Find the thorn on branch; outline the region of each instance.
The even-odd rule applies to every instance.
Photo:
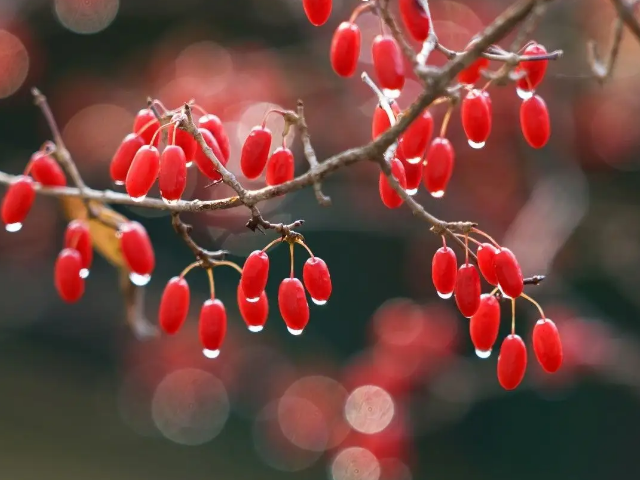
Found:
[[[536,276],[529,277],[524,279],[524,285],[539,285],[546,277],[543,275],[534,275]]]

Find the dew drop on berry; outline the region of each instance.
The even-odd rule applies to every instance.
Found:
[[[483,142],[477,143],[470,140],[468,140],[468,142],[469,146],[475,149],[481,149],[485,146],[486,142]]]
[[[326,304],[327,302],[327,300],[319,300],[312,297],[311,298],[312,302],[317,305],[321,306]]]
[[[518,87],[517,86],[516,91],[517,96],[523,100],[526,100],[532,97],[535,93],[535,91],[531,90],[526,90]]]
[[[431,195],[435,198],[442,198],[444,195],[444,190],[440,190],[438,191],[432,192]]]
[[[287,327],[289,333],[295,336],[298,336],[302,334],[303,333],[303,329],[294,329],[290,327]]]
[[[122,186],[126,183],[123,181],[117,180],[119,181],[114,181],[114,185],[118,186]]]
[[[438,291],[436,291],[436,292],[440,298],[444,299],[448,299],[452,297],[453,293],[453,291],[449,293],[442,293]]]
[[[86,279],[89,275],[89,270],[85,268],[84,268],[80,270],[80,277],[84,279]]]
[[[264,328],[264,326],[262,325],[250,325],[249,327],[248,325],[248,330],[253,333],[257,333],[262,331]]]
[[[382,89],[384,95],[389,99],[395,99],[399,98],[401,94],[401,90],[398,89],[394,90],[386,89]]]
[[[151,279],[151,275],[142,275],[132,272],[131,272],[129,276],[130,281],[135,285],[138,286],[144,286],[148,284],[149,283]]]
[[[482,350],[476,349],[475,352],[478,357],[482,359],[486,359],[489,358],[492,352],[492,350]]]
[[[255,303],[259,301],[260,299],[260,297],[256,297],[252,298],[247,298],[246,301],[250,303]]]
[[[142,202],[146,199],[146,195],[141,195],[143,196],[135,197],[131,196],[131,200],[138,203]]]
[[[6,231],[12,233],[14,233],[20,231],[23,225],[19,222],[15,222],[17,223],[7,224],[5,227]]]
[[[190,161],[186,163],[186,167],[189,168],[191,168],[194,164],[194,162],[192,161]]]
[[[220,354],[220,350],[218,349],[214,350],[206,349],[207,348],[203,349],[203,354],[206,358],[213,359],[217,358]]]
[[[414,188],[416,189],[410,189],[406,190],[406,193],[411,196],[413,196],[418,193],[418,188]]]

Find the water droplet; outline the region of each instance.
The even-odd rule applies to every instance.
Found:
[[[418,188],[414,188],[416,189],[408,189],[407,188],[406,193],[411,196],[415,195],[418,191]]]
[[[257,333],[262,331],[264,328],[265,327],[261,325],[257,325],[255,326],[248,326],[248,330],[253,333]]]
[[[442,293],[438,291],[437,292],[438,296],[443,299],[448,299],[452,297],[453,293],[453,291],[449,293]]]
[[[440,191],[432,192],[431,195],[435,198],[442,198],[444,195],[444,190],[438,190]]]
[[[16,222],[18,223],[7,224],[5,227],[6,231],[12,233],[18,232],[22,227],[22,223]]]
[[[383,89],[383,93],[387,98],[392,99],[396,99],[400,96],[401,92],[400,90],[395,90]]]
[[[178,200],[169,200],[163,197],[162,198],[163,202],[167,205],[172,206],[170,205],[175,205],[180,201]]]
[[[295,336],[301,335],[303,333],[303,329],[298,329],[300,330],[293,329],[289,327],[287,327],[289,332],[290,333]]]
[[[80,270],[79,274],[81,278],[86,279],[89,275],[89,270],[85,268],[84,268]]]
[[[246,301],[250,303],[255,303],[259,301],[260,297],[256,297],[254,298],[247,298]]]
[[[121,181],[114,181],[114,184],[117,186],[121,186],[125,184],[125,182]]]
[[[194,164],[194,162],[192,161],[188,162],[187,161],[186,166],[187,168],[191,168]]]
[[[483,351],[483,350],[476,349],[475,352],[478,357],[482,359],[486,359],[489,358],[492,352],[492,350],[491,349]]]
[[[525,90],[518,88],[516,88],[516,92],[519,98],[523,99],[521,100],[526,100],[530,98],[536,93],[532,89],[531,91]]]
[[[312,302],[317,305],[321,306],[326,304],[327,302],[327,300],[319,300],[312,297],[311,298]]]
[[[505,299],[510,299],[513,298],[506,294],[500,285],[498,285],[498,287],[502,295]]]
[[[213,359],[217,358],[220,354],[220,350],[219,349],[215,350],[205,349],[207,348],[203,349],[203,353],[206,358]]]
[[[477,143],[470,140],[468,140],[468,144],[473,148],[476,149],[480,149],[484,147],[486,143],[487,142],[483,142]]]
[[[131,272],[129,276],[131,282],[135,285],[140,286],[144,286],[148,284],[152,276],[148,275],[140,275],[133,272]]]
[[[139,202],[137,203],[144,201],[146,197],[146,195],[143,195],[139,197],[131,197],[131,199],[135,202]]]
[[[412,158],[406,159],[407,163],[414,165],[415,165],[421,162],[422,161],[422,157],[416,157]]]

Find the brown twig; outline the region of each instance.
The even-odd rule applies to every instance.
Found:
[[[618,56],[623,34],[623,28],[624,24],[620,16],[618,17],[615,22],[613,30],[613,39],[606,61],[603,61],[600,57],[597,50],[597,45],[595,41],[591,41],[587,44],[589,61],[592,71],[597,80],[602,83],[609,78],[612,73]]]
[[[634,14],[634,8],[638,1],[618,0],[611,0],[615,8],[619,17],[636,38],[640,42],[640,23]]]
[[[172,225],[177,234],[180,236],[191,250],[196,258],[200,261],[203,268],[213,268],[215,261],[224,260],[226,256],[229,252],[225,250],[210,251],[202,248],[191,238],[192,226],[181,221],[180,213],[172,212]]]

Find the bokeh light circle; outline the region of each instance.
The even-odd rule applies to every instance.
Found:
[[[331,480],[379,480],[381,472],[380,463],[373,453],[364,448],[358,447],[351,447],[343,450],[338,453],[331,464],[330,477]]]
[[[29,56],[25,46],[19,38],[7,31],[0,29],[0,99],[8,97],[16,92],[23,84],[27,76],[29,69]]]
[[[80,34],[92,34],[97,33],[105,29],[114,21],[119,9],[119,0],[55,0],[55,12],[61,24],[70,31]]]
[[[392,398],[388,392],[380,387],[372,385],[367,385],[358,388],[351,393],[348,398],[345,405],[345,416],[350,425],[357,431],[367,434],[374,434],[380,432],[386,428],[394,417],[394,403]]]

